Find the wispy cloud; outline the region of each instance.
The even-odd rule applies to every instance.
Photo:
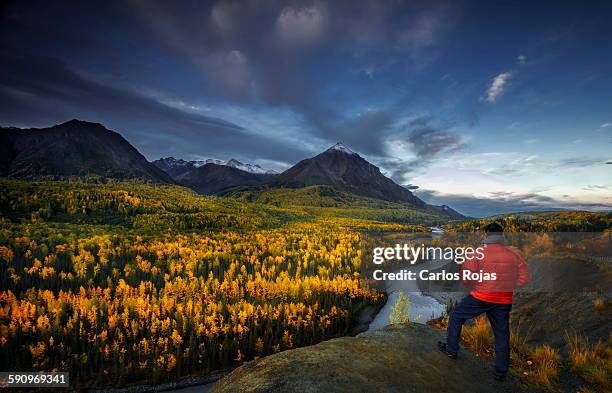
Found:
[[[27,126],[43,126],[68,120],[78,113],[83,120],[96,121],[120,132],[138,147],[141,152],[151,159],[159,157],[158,151],[163,151],[168,155],[186,156],[201,153],[201,146],[206,146],[208,155],[226,156],[231,145],[234,155],[246,154],[245,158],[253,159],[253,151],[275,156],[279,160],[289,160],[297,154],[304,154],[300,146],[289,148],[277,138],[256,134],[239,124],[214,116],[209,116],[189,110],[183,107],[162,102],[155,97],[145,96],[133,91],[102,85],[72,70],[62,61],[45,57],[6,56],[3,52],[0,56],[0,74],[8,76],[10,70],[11,79],[0,83],[0,101],[14,103],[0,108],[0,118],[7,119],[23,117],[22,113],[29,113]],[[59,99],[66,113],[55,113],[48,115],[38,108],[49,105],[55,99]],[[96,112],[83,109],[84,104],[96,103]],[[7,91],[19,94],[18,98],[5,96]],[[133,126],[124,128],[121,124],[127,124]],[[283,156],[277,152],[287,152]]]
[[[415,63],[422,65],[427,63],[437,56],[434,51],[432,54],[431,50],[434,46],[439,35],[448,24],[446,9],[433,9],[431,11],[420,13],[407,29],[400,31],[397,36],[397,45],[401,48],[407,49],[411,59]]]
[[[608,190],[610,187],[603,185],[587,185],[587,186],[583,188],[583,190],[588,191],[599,191]]]
[[[306,44],[318,40],[323,34],[326,27],[326,9],[325,4],[317,2],[310,7],[294,8],[289,6],[284,8],[279,15],[276,22],[276,27],[281,40],[287,44],[294,45]]]
[[[599,165],[603,162],[603,159],[595,157],[594,158],[586,157],[573,157],[571,158],[563,159],[558,162],[558,168],[577,168],[588,167],[592,166]]]
[[[612,123],[608,122],[606,122],[602,124],[601,123],[600,128],[607,128],[611,126],[612,126]]]
[[[417,170],[425,168],[442,155],[452,153],[462,149],[467,146],[466,140],[460,135],[450,130],[450,127],[446,127],[438,125],[433,117],[429,116],[423,116],[412,120],[405,125],[404,131],[393,136],[392,140],[388,141],[389,144],[393,145],[394,149],[405,156],[414,157],[410,159],[387,158],[380,163],[385,169],[389,171],[389,175],[392,179],[401,184],[405,182],[405,178]]]
[[[572,209],[598,211],[608,211],[612,209],[612,205],[601,203],[582,203],[573,201],[554,198],[534,192],[523,193],[507,192],[492,192],[486,197],[477,197],[470,195],[447,194],[429,190],[420,190],[415,193],[427,202],[434,204],[446,204],[451,206],[462,213],[470,216],[479,217],[489,216],[495,214],[512,213],[530,211],[557,210],[568,210]]]
[[[418,158],[423,159],[432,158],[442,152],[450,152],[455,151],[465,146],[463,139],[457,134],[445,130],[433,128],[428,125],[423,126],[415,129],[408,135],[408,141],[412,146],[417,155]]]
[[[506,154],[506,161],[491,168],[483,172],[504,176],[518,176],[516,177],[527,176],[530,174],[547,172],[561,170],[575,169],[600,166],[606,160],[601,157],[573,157],[557,160],[544,159],[534,155],[523,155],[515,156],[515,154]]]
[[[484,101],[491,103],[495,103],[508,87],[509,81],[513,75],[512,72],[504,72],[494,77],[487,91]]]

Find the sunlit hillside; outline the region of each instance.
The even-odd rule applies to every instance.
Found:
[[[370,198],[339,191],[329,186],[320,185],[297,188],[277,188],[255,187],[233,190],[226,195],[242,201],[301,210],[312,215],[323,216],[345,217],[378,221],[390,223],[433,225],[438,225],[449,221],[448,217],[438,212],[416,209],[405,204],[385,201],[378,199]],[[422,230],[429,231],[428,227]]]

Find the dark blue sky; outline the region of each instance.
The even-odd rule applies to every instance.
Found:
[[[0,28],[0,125],[46,126],[75,118],[99,122],[121,133],[151,160],[168,155],[188,159],[233,157],[279,170],[316,153],[339,140],[381,168],[399,183],[421,186],[417,194],[435,203],[447,203],[465,213],[479,215],[514,210],[554,207],[610,209],[612,198],[612,124],[612,2],[497,2],[333,1],[282,2],[268,1],[218,2],[129,1],[125,2],[40,2],[18,1],[3,7]]]

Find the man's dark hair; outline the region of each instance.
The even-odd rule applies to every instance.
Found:
[[[498,223],[496,222],[494,222],[489,224],[484,227],[484,231],[488,233],[501,232],[503,232],[504,231],[502,226]]]

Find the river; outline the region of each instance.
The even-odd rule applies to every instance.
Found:
[[[447,304],[451,302],[457,302],[463,298],[465,294],[458,292],[431,292],[423,293],[419,287],[417,281],[411,280],[387,280],[385,283],[385,290],[388,295],[387,302],[375,317],[369,326],[368,331],[373,331],[381,329],[388,325],[392,307],[394,307],[398,300],[401,292],[409,297],[410,303],[407,307],[408,311],[409,320],[416,323],[425,324],[429,321],[441,317],[446,312]],[[418,276],[420,271],[424,270],[435,271],[443,268],[449,264],[448,260],[429,260],[404,268],[413,272]],[[438,238],[443,235],[444,229],[437,227],[431,227],[431,237]]]
[[[381,329],[388,325],[392,307],[396,304],[400,294],[402,292],[409,297],[410,303],[407,307],[409,319],[412,322],[424,324],[433,319],[441,317],[446,310],[446,305],[439,301],[440,296],[435,296],[423,293],[419,288],[416,281],[408,280],[386,280],[385,286],[388,296],[386,304],[381,309],[369,326],[368,331],[373,331]],[[409,268],[407,270],[413,271],[417,274],[424,269],[432,269],[432,263],[423,263]]]

